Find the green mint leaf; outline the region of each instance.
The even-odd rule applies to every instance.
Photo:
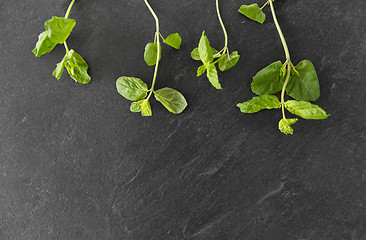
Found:
[[[208,39],[205,35],[205,31],[203,31],[199,44],[198,49],[199,54],[201,61],[205,64],[211,63],[213,60],[213,51],[210,46],[209,40]]]
[[[164,40],[164,43],[176,49],[180,49],[181,44],[182,40],[179,34],[178,33],[174,33],[170,35]]]
[[[156,64],[157,58],[157,54],[158,50],[157,45],[159,44],[155,43],[149,43],[145,46],[144,59],[148,66],[154,66]],[[161,54],[161,45],[160,47],[160,53],[159,60],[160,62]]]
[[[64,64],[70,76],[76,81],[82,84],[86,84],[90,82],[92,80],[91,79],[87,72],[88,68],[88,65],[82,57],[73,50],[70,50],[65,57]]]
[[[281,107],[281,105],[277,97],[273,95],[263,95],[261,96],[255,97],[252,99],[246,102],[237,104],[237,105],[243,113],[255,113],[260,111],[264,109],[276,109]]]
[[[238,11],[242,14],[254,21],[258,22],[262,24],[263,24],[266,18],[266,16],[263,12],[261,8],[256,4],[252,4],[250,5],[242,5]]]
[[[217,89],[222,89],[220,82],[219,84],[218,74],[216,68],[214,64],[211,64],[207,69],[207,77],[212,85]]]
[[[141,79],[133,77],[126,77],[124,76],[117,79],[116,84],[117,91],[124,97],[129,100],[134,101],[136,101],[144,98],[147,96],[148,88],[147,86]]]
[[[204,72],[205,74],[206,68],[206,67],[207,66],[204,65],[200,66],[197,70],[197,76],[201,76]]]
[[[53,42],[50,40],[46,31],[44,31],[39,35],[37,43],[35,49],[34,48],[32,52],[33,52],[35,56],[39,57],[53,50],[57,44]]]
[[[45,28],[49,38],[52,42],[60,44],[64,43],[70,34],[76,24],[75,20],[71,19],[68,19],[54,16],[53,18],[45,22]]]
[[[141,101],[134,102],[131,104],[130,109],[131,112],[141,112],[141,104],[142,104],[144,100],[139,100]]]
[[[282,89],[284,82],[284,78],[280,73],[282,66],[282,65],[281,61],[278,61],[271,64],[258,72],[253,78],[253,82],[251,83],[251,87],[252,91],[258,95],[269,95],[274,94],[278,92]]]
[[[294,119],[281,119],[278,126],[280,131],[285,134],[287,135],[289,134],[293,134],[293,127],[292,129],[291,125],[296,123],[299,120],[296,118]]]
[[[288,95],[297,100],[306,101],[316,101],[320,96],[320,88],[318,79],[316,71],[314,65],[308,60],[303,60],[295,67],[299,74],[294,74],[290,79],[286,88],[286,91]]]
[[[175,114],[178,114],[182,112],[187,106],[187,102],[183,95],[181,93],[174,89],[168,88],[164,88],[156,91],[154,91],[155,96],[156,100],[162,103],[167,110]]]
[[[290,100],[286,102],[285,101],[285,106],[288,111],[305,119],[325,119],[329,116],[323,109],[316,105],[309,103],[311,102],[301,101]]]
[[[65,65],[65,58],[63,58],[63,60],[59,63],[57,64],[56,68],[53,72],[53,74],[52,72],[53,76],[59,80],[60,79],[64,69]]]
[[[200,61],[201,59],[199,53],[198,48],[195,48],[191,53],[191,57],[193,60]],[[214,56],[218,54],[218,51],[216,49],[212,48],[211,47],[213,55]]]
[[[225,71],[228,70],[236,65],[239,60],[240,56],[237,51],[235,51],[230,54],[230,60],[227,54],[222,55],[219,60],[218,63],[219,68],[221,71]]]
[[[142,116],[152,116],[152,112],[151,107],[149,101],[145,99],[146,100],[142,100],[142,102],[140,106],[141,106],[141,112]]]

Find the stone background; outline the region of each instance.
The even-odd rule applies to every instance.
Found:
[[[150,85],[154,69],[143,62],[144,45],[153,39],[155,28],[154,20],[142,0],[77,0],[69,17],[76,19],[77,24],[68,41],[69,46],[82,55],[89,64],[92,83],[84,86],[75,82],[65,73],[59,82],[50,74],[65,53],[61,45],[51,53],[37,59],[32,52],[44,22],[54,16],[63,16],[69,3],[65,0],[35,0],[19,1],[1,0],[0,5],[0,125],[0,240],[11,240],[100,240],[104,239],[137,240],[366,240],[366,107],[366,2],[362,0],[280,0],[275,2],[278,18],[287,40],[294,64],[304,59],[312,60],[318,72],[322,94],[316,103],[332,115],[326,120],[299,120],[292,136],[284,136],[276,129],[282,113],[278,110],[265,111],[252,115],[241,114],[236,105],[253,97],[250,87],[251,78],[262,68],[275,61],[284,59],[283,50],[268,8],[264,9],[269,19],[262,25],[250,21],[237,12],[241,4],[252,4],[249,0],[220,0],[222,16],[228,30],[230,51],[238,50],[242,57],[236,67],[219,75],[224,90],[215,90],[205,77],[195,77],[198,64],[190,58],[190,52],[198,43],[201,33],[205,29],[213,47],[220,49],[225,41],[217,18],[214,0],[150,0],[151,4],[160,18],[162,35],[179,32],[184,40],[180,51],[164,46],[156,89],[167,86],[177,89],[185,95],[190,106],[180,115],[169,114],[156,100],[151,101],[154,117],[144,118],[129,111],[130,103],[116,92],[115,81],[119,76],[137,76]]]

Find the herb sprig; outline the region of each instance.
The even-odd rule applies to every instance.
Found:
[[[149,90],[147,85],[139,78],[123,76],[117,79],[116,84],[117,91],[125,98],[129,100],[134,101],[131,105],[130,110],[133,112],[140,112],[142,116],[152,116],[152,112],[149,100],[153,93],[156,100],[160,102],[167,110],[175,114],[181,113],[187,106],[187,102],[183,95],[178,91],[174,89],[166,87],[158,90],[154,90],[157,77],[158,69],[161,58],[161,49],[160,38],[162,38],[164,43],[176,49],[180,49],[181,42],[181,38],[177,32],[169,35],[165,40],[159,30],[159,19],[147,0],[144,0],[146,5],[155,19],[156,25],[156,30],[153,43],[148,43],[145,48],[144,59],[148,66],[155,66],[155,69],[151,87]]]
[[[299,120],[297,118],[287,119],[285,115],[285,108],[291,113],[306,119],[326,119],[329,115],[320,107],[309,102],[316,101],[320,96],[320,89],[317,74],[314,66],[310,60],[304,60],[294,66],[290,57],[290,53],[284,36],[278,22],[273,4],[273,0],[269,0],[260,8],[258,4],[246,5],[242,5],[239,10],[240,13],[253,20],[263,24],[267,16],[262,12],[263,8],[269,5],[271,9],[272,16],[283,46],[286,58],[285,62],[278,61],[271,64],[258,72],[253,78],[251,85],[252,91],[259,96],[255,97],[247,102],[237,104],[242,113],[255,113],[265,109],[282,109],[282,118],[278,125],[280,131],[286,135],[293,134],[293,128],[290,126],[294,124]],[[286,93],[295,100],[289,100],[285,102],[285,95]],[[281,91],[281,101],[274,95]]]
[[[236,50],[230,54],[228,47],[228,37],[227,32],[220,13],[219,5],[219,1],[216,0],[216,8],[218,17],[224,34],[225,40],[225,44],[224,48],[220,51],[218,51],[210,46],[210,42],[205,34],[204,30],[200,39],[198,47],[194,49],[191,53],[192,59],[200,61],[204,64],[197,69],[197,76],[201,76],[203,74],[207,71],[207,77],[211,84],[217,89],[222,89],[221,85],[219,81],[216,65],[218,62],[218,66],[221,71],[225,71],[235,66],[239,60],[240,56]]]
[[[89,83],[91,79],[87,72],[88,68],[88,65],[82,57],[72,49],[70,51],[66,42],[73,29],[76,24],[76,20],[68,18],[72,8],[76,0],[72,0],[66,12],[65,17],[61,17],[53,16],[52,19],[45,21],[45,31],[40,34],[35,48],[33,52],[36,57],[39,57],[45,54],[50,52],[59,44],[63,44],[65,48],[66,52],[64,57],[61,62],[57,64],[56,68],[52,73],[59,81],[65,67],[71,78],[80,83],[85,84]]]

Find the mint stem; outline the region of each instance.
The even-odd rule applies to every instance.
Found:
[[[222,55],[223,54],[225,54],[225,53],[228,48],[228,37],[227,32],[222,19],[220,12],[219,6],[219,2],[220,1],[216,0],[216,7],[218,18],[222,28],[225,38],[225,47],[219,52],[223,51]],[[229,56],[229,53],[228,54]]]
[[[68,18],[72,8],[75,2],[75,0],[72,0],[72,1],[69,6],[65,15],[65,19],[66,19]],[[66,51],[66,55],[69,51],[69,49],[66,42],[65,40],[64,45]]]
[[[281,96],[281,101],[283,118],[286,119],[285,114],[285,108],[284,104],[285,104],[284,100],[285,96],[285,91],[290,77],[291,69],[291,63],[289,50],[284,36],[280,26],[278,22],[272,0],[267,1],[270,5],[273,18],[274,22],[281,40],[285,53],[286,58],[287,72],[286,78],[282,89]]]
[[[154,74],[152,83],[151,90],[147,98],[147,100],[149,99],[154,91],[154,88],[157,76],[159,63],[160,59],[160,42],[159,33],[160,35],[159,26],[159,20],[156,14],[150,5],[147,0],[144,0],[146,5],[150,11],[154,18],[156,23],[156,32],[155,34],[157,46],[157,59],[156,61]]]

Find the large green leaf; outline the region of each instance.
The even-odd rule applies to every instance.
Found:
[[[209,40],[208,39],[205,35],[205,30],[202,34],[199,44],[198,49],[199,55],[201,60],[204,64],[208,64],[212,62],[214,58],[213,57],[213,51],[210,46]]]
[[[88,65],[82,57],[73,50],[70,50],[65,57],[65,61],[64,64],[70,76],[76,81],[82,84],[86,84],[90,82],[92,80],[91,79],[87,72],[88,68]]]
[[[237,105],[243,113],[255,113],[260,111],[264,109],[273,109],[280,108],[280,103],[277,97],[272,95],[263,95],[261,96],[255,97],[252,99],[246,102],[237,104]]]
[[[305,119],[325,119],[329,116],[323,109],[316,105],[309,102],[303,101],[290,100],[286,102],[285,101],[285,106],[288,111]]]
[[[181,44],[182,40],[179,34],[178,33],[174,33],[170,35],[164,40],[164,43],[176,49],[180,49]]]
[[[156,100],[162,103],[167,110],[175,114],[178,114],[182,112],[187,106],[187,102],[183,95],[181,93],[174,89],[168,88],[164,88],[154,92]]]
[[[128,77],[124,76],[117,79],[116,84],[117,91],[124,97],[129,100],[134,101],[136,101],[144,98],[147,96],[148,88],[147,86],[141,79],[133,77]]]
[[[261,8],[256,4],[253,4],[249,5],[242,5],[238,11],[242,14],[249,18],[262,24],[263,24],[266,18],[266,16],[263,12]]]
[[[75,20],[71,19],[65,19],[67,18],[53,16],[53,18],[45,22],[45,28],[50,40],[55,43],[61,44],[64,43],[69,36],[71,32],[76,24]]]
[[[308,101],[316,101],[320,96],[320,90],[319,83],[316,71],[311,61],[307,60],[303,60],[295,67],[298,72],[298,74],[295,73],[290,79],[288,84],[286,88],[288,95],[297,100]]]
[[[158,49],[157,45],[159,45],[156,43],[149,43],[145,46],[144,59],[148,66],[153,66],[156,64],[157,60]],[[159,61],[160,61],[161,55],[161,47],[160,45],[159,57]]]
[[[236,65],[239,60],[240,56],[237,51],[235,51],[230,54],[230,59],[229,56],[226,54],[222,55],[219,60],[218,63],[219,68],[221,71],[225,71],[228,70]]]
[[[211,64],[207,69],[207,77],[212,85],[217,89],[222,89],[220,82],[219,84],[218,74],[216,68],[214,64]]]
[[[253,81],[251,85],[252,91],[258,95],[269,95],[274,94],[278,92],[282,89],[284,82],[284,78],[280,73],[282,66],[281,60],[273,63],[261,70],[253,77]]]
[[[39,57],[53,50],[57,44],[58,43],[55,43],[50,40],[46,31],[44,31],[39,35],[38,40],[35,47],[32,52],[33,52],[35,56]]]
[[[281,119],[279,123],[279,130],[283,133],[287,135],[289,134],[293,134],[293,128],[290,126],[294,124],[299,120],[296,118],[294,119]]]

